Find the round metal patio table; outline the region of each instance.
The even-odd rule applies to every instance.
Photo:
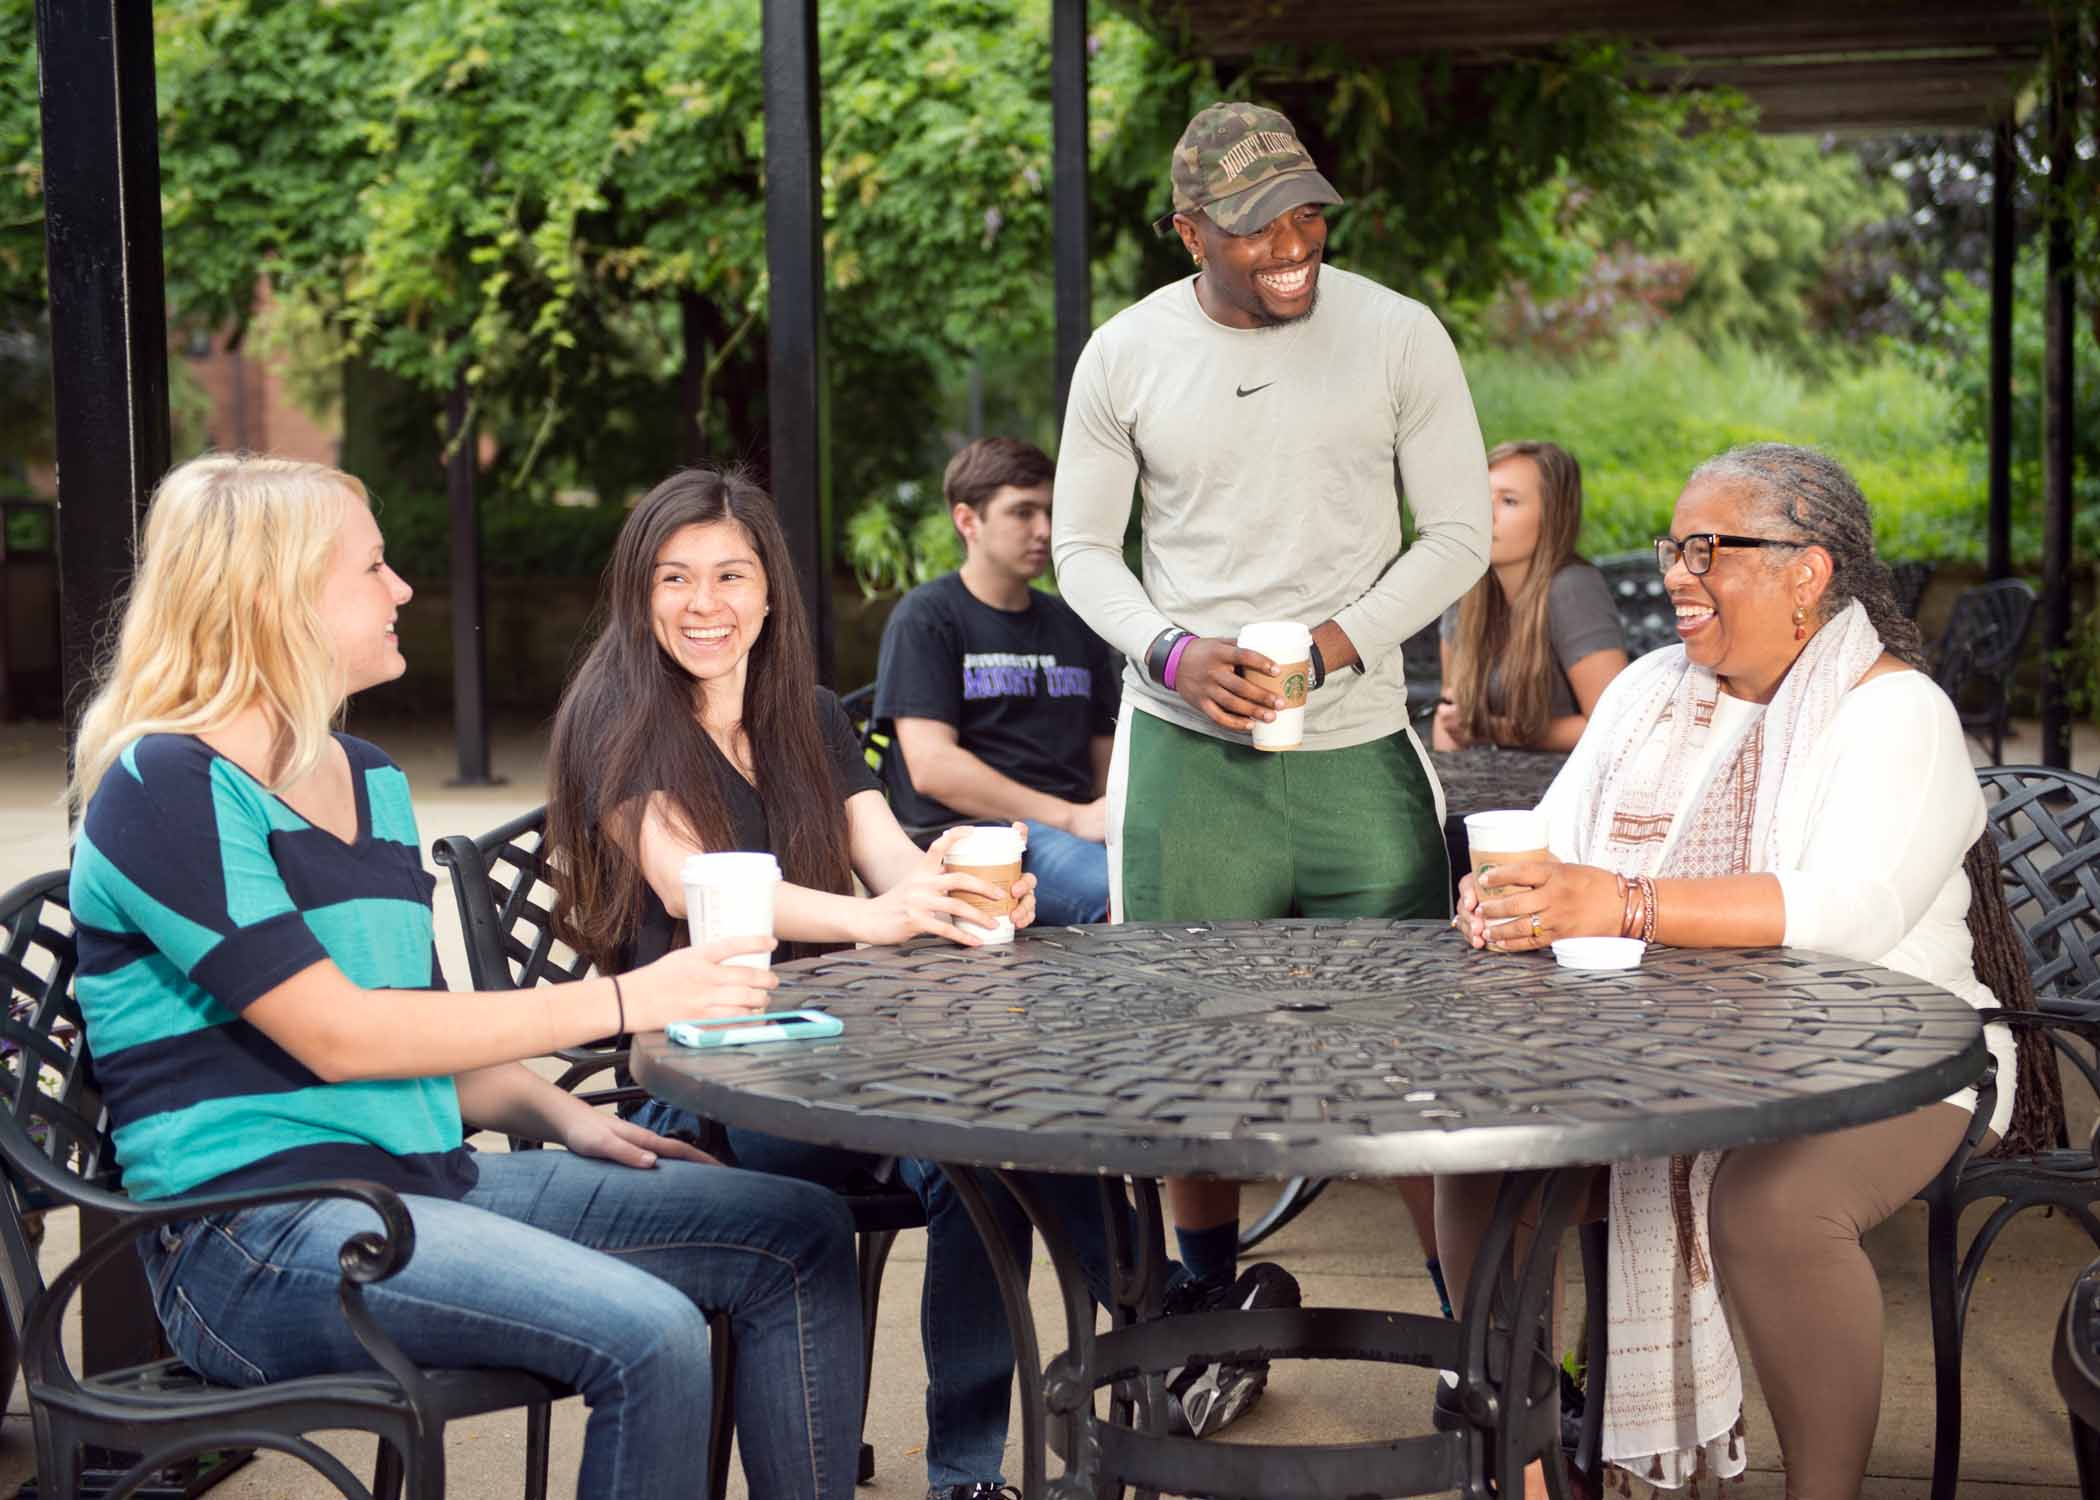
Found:
[[[1446,816],[1442,832],[1451,871],[1452,896],[1455,903],[1459,878],[1469,867],[1467,837],[1463,820],[1467,813],[1495,809],[1535,807],[1569,757],[1563,752],[1503,749],[1495,746],[1478,746],[1456,751],[1431,751],[1430,759],[1443,790]],[[1299,1176],[1288,1181],[1265,1211],[1243,1230],[1238,1242],[1243,1256],[1292,1223],[1320,1197],[1328,1183],[1327,1178]]]
[[[1951,993],[1871,964],[1796,951],[1653,951],[1637,971],[1579,974],[1540,956],[1474,951],[1442,923],[1368,919],[1136,924],[1026,932],[1011,946],[966,951],[941,942],[866,949],[783,965],[772,1008],[823,1008],[845,1022],[840,1038],[692,1051],[652,1034],[634,1039],[632,1070],[649,1091],[708,1117],[804,1141],[943,1162],[983,1230],[987,1179],[1005,1183],[1035,1224],[1060,1278],[1069,1348],[1044,1366],[1020,1275],[986,1235],[1013,1325],[1023,1394],[1024,1495],[1075,1500],[1119,1487],[1229,1496],[1488,1494],[1486,1472],[1558,1454],[1558,1396],[1539,1340],[1559,1237],[1595,1164],[1789,1138],[1895,1116],[1975,1082],[1988,1062],[1975,1011]],[[1461,1318],[1332,1309],[1229,1311],[1154,1320],[1164,1236],[1152,1183],[1163,1176],[1282,1177],[1509,1172]],[[1156,1374],[1197,1356],[1365,1358],[1456,1370],[1466,1428],[1372,1443],[1290,1448],[1166,1437]],[[1083,1276],[1062,1226],[1029,1187],[1028,1170],[1130,1177],[1139,1187],[1136,1244],[1112,1244],[1135,1292],[1115,1328],[1097,1336]],[[1542,1195],[1534,1250],[1517,1254],[1515,1219],[1535,1190]],[[1095,1418],[1093,1393],[1105,1386],[1134,1424]],[[1046,1481],[1045,1418],[1066,1473]]]

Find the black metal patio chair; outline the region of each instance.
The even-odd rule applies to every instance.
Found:
[[[99,1100],[73,985],[77,962],[64,870],[27,880],[0,897],[0,974],[7,1002],[0,1018],[0,1080],[8,1095],[0,1116],[0,1169],[7,1200],[0,1222],[6,1312],[21,1347],[41,1495],[68,1498],[80,1492],[86,1448],[140,1456],[105,1493],[114,1500],[134,1493],[166,1466],[219,1449],[263,1448],[290,1454],[317,1472],[345,1497],[394,1499],[405,1485],[412,1500],[437,1500],[445,1490],[444,1430],[454,1420],[513,1407],[526,1407],[525,1495],[545,1500],[550,1402],[573,1394],[567,1388],[519,1370],[427,1370],[416,1367],[370,1316],[362,1291],[406,1267],[415,1251],[412,1223],[399,1196],[377,1183],[346,1180],[137,1203],[123,1194],[107,1113]],[[215,1386],[174,1358],[86,1376],[75,1371],[64,1354],[62,1331],[67,1307],[89,1278],[116,1260],[132,1258],[138,1234],[172,1223],[243,1208],[321,1198],[349,1199],[370,1207],[382,1227],[351,1236],[341,1248],[340,1310],[379,1371],[292,1379],[250,1388]],[[93,1209],[116,1220],[47,1284],[22,1219],[25,1211],[54,1205]],[[378,1437],[378,1455],[370,1491],[310,1433],[354,1429]]]
[[[2100,1500],[2100,1259],[2088,1264],[2074,1283],[2058,1323],[2053,1347],[2052,1372],[2057,1387],[2066,1405],[2082,1500]],[[2096,1132],[2094,1150],[2100,1155],[2100,1132]]]
[[[1604,574],[1618,609],[1629,660],[1679,641],[1675,613],[1652,549],[1615,554],[1595,559],[1594,564]]]
[[[2001,579],[1966,590],[1956,599],[1947,628],[1933,654],[1935,681],[1955,704],[1965,731],[1988,742],[1992,764],[2001,762],[2003,742],[2009,723],[2011,688],[2032,624],[2037,602],[2033,588],[2021,579]]]
[[[1970,924],[1982,960],[1984,925],[1997,920],[2010,924],[2025,960],[2025,973],[1978,973],[2001,1007],[1983,1014],[2023,1032],[2018,1099],[2008,1139],[1988,1156],[1974,1154],[1987,1122],[1982,1108],[1963,1145],[1937,1179],[1918,1195],[1928,1206],[1928,1286],[1934,1337],[1936,1416],[1933,1500],[1952,1500],[1958,1480],[1962,1405],[1961,1371],[1968,1304],[1985,1260],[2000,1234],[2020,1212],[2039,1207],[2062,1210],[2100,1247],[2100,1171],[2091,1148],[2070,1149],[2064,1130],[2058,1064],[2066,1061],[2100,1095],[2100,1007],[2089,981],[2100,924],[2092,904],[2094,865],[2100,858],[2100,782],[2072,773],[2036,767],[1992,767],[1977,772],[1986,799],[1989,837],[1971,850],[1967,867],[1972,887]],[[1959,1238],[1963,1211],[1981,1201],[1996,1205],[1964,1245]]]
[[[1931,562],[1912,560],[1888,563],[1896,601],[1901,612],[1910,619],[1916,620],[1925,591],[1935,571],[1935,565]]]
[[[855,727],[863,754],[893,807],[901,786],[908,780],[908,771],[893,732],[883,728],[872,715],[876,685],[871,683],[840,697],[840,702]],[[900,823],[907,835],[924,849],[943,831],[979,820],[968,818],[958,818],[929,824]]]
[[[432,857],[449,872],[462,923],[471,982],[476,990],[499,990],[578,980],[590,973],[590,964],[557,939],[553,916],[554,893],[542,849],[546,812],[543,805],[478,837],[455,835],[436,840]],[[898,1232],[926,1226],[923,1208],[914,1194],[895,1185],[886,1161],[863,1183],[842,1194],[854,1217],[858,1243],[858,1277],[863,1315],[864,1423],[882,1276]],[[563,1050],[556,1055],[565,1066],[556,1084],[574,1092],[587,1080],[610,1072],[614,1086],[578,1092],[588,1103],[617,1106],[639,1103],[650,1097],[628,1079],[625,1039],[610,1038],[597,1045]],[[708,1458],[711,1497],[726,1493],[730,1450],[729,1389],[734,1356],[728,1319],[711,1319],[711,1341],[716,1355],[715,1419]],[[863,1440],[858,1460],[858,1482],[867,1483],[874,1475],[874,1448]],[[718,1128],[701,1146],[720,1156],[727,1149]]]

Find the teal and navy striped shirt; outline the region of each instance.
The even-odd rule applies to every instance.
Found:
[[[327,1084],[240,1016],[246,1005],[316,962],[329,958],[362,989],[443,989],[432,932],[432,878],[424,871],[406,777],[377,747],[342,734],[358,803],[357,837],[352,844],[310,824],[239,767],[191,735],[153,735],[132,744],[106,775],[86,810],[75,845],[70,890],[80,961],[76,985],[127,1191],[139,1199],[341,1177],[370,1178],[402,1191],[458,1198],[477,1181],[451,1077]]]

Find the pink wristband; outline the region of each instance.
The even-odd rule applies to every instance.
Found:
[[[1170,690],[1177,690],[1176,683],[1179,662],[1186,649],[1196,637],[1192,634],[1183,636],[1175,642],[1169,653],[1162,676],[1163,685]]]

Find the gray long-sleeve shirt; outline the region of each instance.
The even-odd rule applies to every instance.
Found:
[[[1219,325],[1200,309],[1192,277],[1159,290],[1105,323],[1088,342],[1074,373],[1057,466],[1052,547],[1060,591],[1091,627],[1127,656],[1126,689],[1143,709],[1215,737],[1238,740],[1144,674],[1144,652],[1168,625],[1229,637],[1250,622],[1293,619],[1311,627],[1333,617],[1365,661],[1366,672],[1336,671],[1308,703],[1305,748],[1342,749],[1392,734],[1407,722],[1401,641],[1434,619],[1484,573],[1491,534],[1483,438],[1450,337],[1428,308],[1363,277],[1324,265],[1315,312],[1296,323],[1248,331]],[[1142,582],[1132,575],[1121,552],[1135,487],[1142,497]],[[1416,539],[1403,553],[1399,506],[1402,492],[1415,517]]]

